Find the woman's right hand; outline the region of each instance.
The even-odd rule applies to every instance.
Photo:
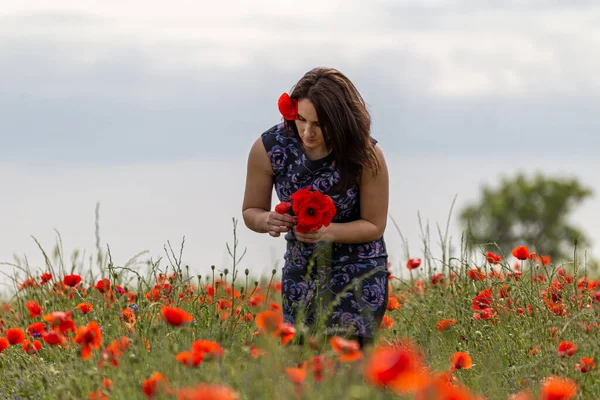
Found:
[[[266,214],[266,218],[265,223],[266,229],[270,236],[275,237],[279,237],[281,233],[285,233],[289,231],[296,223],[296,217],[289,214],[280,214],[274,211],[271,211]]]

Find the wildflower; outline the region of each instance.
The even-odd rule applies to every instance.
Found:
[[[90,313],[93,307],[93,304],[89,303],[79,303],[76,307],[77,309],[81,311],[84,315]]]
[[[537,260],[539,263],[545,266],[547,266],[549,265],[551,261],[551,257],[549,256],[540,256],[542,257],[538,257]]]
[[[593,358],[587,358],[583,357],[580,359],[580,363],[575,364],[575,368],[580,370],[580,372],[585,373],[589,372],[591,369],[595,367],[595,363]]]
[[[578,346],[569,341],[564,341],[559,344],[558,349],[558,353],[563,359],[566,355],[567,356],[571,357],[576,351],[578,347]]]
[[[102,344],[102,334],[101,329],[97,322],[91,320],[86,326],[82,326],[78,328],[77,334],[74,340],[77,343],[81,345],[81,357],[84,361],[90,358],[92,353],[92,348],[99,349]]]
[[[329,358],[326,362],[322,354],[320,355],[312,356],[309,360],[308,364],[311,366],[315,382],[319,383],[323,381],[326,375],[329,377],[333,376],[334,372],[334,368],[333,359]]]
[[[295,329],[295,328],[292,324],[284,322],[284,323],[280,324],[278,328],[275,332],[274,334],[275,336],[279,336],[281,340],[281,345],[284,346],[291,340],[292,340],[295,335],[296,330]]]
[[[55,331],[51,331],[49,332],[43,332],[41,336],[42,336],[42,338],[47,344],[52,345],[61,345],[65,343],[66,342],[66,338],[60,334]]]
[[[387,311],[392,311],[396,309],[401,308],[402,305],[401,304],[397,297],[390,295],[388,298],[388,302],[386,307]]]
[[[359,359],[363,357],[358,341],[354,340],[347,340],[342,338],[338,336],[333,336],[329,341],[334,351],[339,355],[338,360],[344,362],[352,362]]]
[[[174,308],[166,306],[161,309],[162,315],[168,324],[175,326],[180,326],[188,323],[193,321],[193,316],[190,314],[179,308]]]
[[[24,332],[19,328],[9,328],[6,332],[5,336],[8,341],[11,345],[14,345],[22,343],[26,338],[26,336]]]
[[[78,285],[81,281],[82,280],[81,276],[80,276],[76,274],[71,274],[73,275],[68,275],[64,276],[63,280],[64,284],[70,287],[74,287]]]
[[[445,331],[456,324],[456,320],[452,319],[444,319],[440,321],[439,320],[436,324],[436,327],[438,332],[442,332]]]
[[[36,322],[32,324],[27,328],[27,332],[32,336],[36,337],[40,337],[42,333],[46,331],[46,329],[44,323],[40,322]]]
[[[487,289],[483,290],[476,296],[472,300],[472,309],[475,311],[483,310],[490,307],[492,300],[492,288]]]
[[[472,268],[474,269],[470,269],[467,273],[470,279],[474,281],[481,281],[485,280],[486,277],[486,273],[477,268]]]
[[[529,251],[528,247],[524,246],[518,246],[513,249],[512,254],[514,257],[522,261],[528,259],[529,255]]]
[[[283,322],[283,315],[279,312],[267,310],[257,314],[255,320],[256,324],[260,331],[267,335],[270,335],[277,331],[279,327]]]
[[[52,279],[52,274],[48,273],[42,273],[40,277],[40,284],[44,285]]]
[[[28,339],[22,343],[22,347],[25,352],[29,354],[34,354],[38,352],[39,352],[42,347],[42,343],[37,340],[32,341]]]
[[[432,399],[439,400],[476,400],[476,398],[470,390],[465,386],[456,382],[449,381],[444,375],[439,375],[428,381],[426,385],[418,391],[414,397],[414,400],[428,400]]]
[[[30,313],[29,318],[34,318],[42,315],[42,309],[37,302],[33,300],[28,300],[25,305],[27,309],[28,309]]]
[[[421,259],[419,258],[415,259],[409,259],[406,265],[406,267],[408,270],[412,270],[418,268],[421,264]]]
[[[221,384],[202,383],[190,388],[183,388],[178,390],[177,395],[177,400],[194,400],[203,399],[226,400],[236,400],[240,399],[239,394],[229,387]]]
[[[224,352],[224,350],[217,342],[203,339],[201,339],[193,342],[191,346],[192,352],[201,354],[205,355],[207,359],[216,359],[220,357]]]
[[[103,349],[102,354],[102,359],[97,363],[100,368],[105,362],[109,362],[113,367],[117,367],[119,365],[118,360],[122,355],[124,351],[128,349],[130,345],[130,340],[125,336],[114,340],[107,346]]]
[[[202,352],[187,351],[183,351],[176,355],[176,360],[182,364],[187,366],[191,366],[195,367],[201,364],[204,359]]]
[[[10,343],[6,338],[2,337],[0,337],[0,353],[7,349],[10,345]]]
[[[390,345],[381,345],[374,348],[364,370],[364,374],[366,378],[371,384],[381,387],[388,387],[398,394],[404,394],[423,387],[429,379],[421,356],[416,347],[409,342]]]
[[[486,258],[489,264],[497,264],[501,262],[502,258],[502,257],[492,252],[487,252],[486,254]]]
[[[168,378],[165,377],[162,373],[158,372],[154,372],[148,379],[143,380],[142,385],[142,390],[145,395],[150,399],[154,398],[161,393],[171,393],[172,391],[169,386]]]
[[[109,291],[110,289],[110,280],[106,278],[103,279],[98,281],[94,287],[96,289],[101,293],[103,294]]]
[[[296,367],[286,367],[286,373],[288,377],[291,382],[297,385],[302,384],[305,380],[307,372],[308,364],[306,361]]]
[[[462,352],[455,352],[450,358],[451,371],[455,371],[461,369],[470,369],[472,366],[472,360],[469,354]]]
[[[392,328],[394,324],[394,320],[390,317],[388,315],[384,315],[381,324],[381,326],[387,329],[391,329]]]
[[[575,398],[578,388],[577,384],[573,381],[567,378],[552,376],[545,379],[541,385],[540,400],[570,400]]]
[[[439,274],[434,274],[431,279],[431,281],[432,285],[436,285],[442,282],[443,280],[443,274],[441,273],[437,273]]]
[[[64,334],[70,331],[75,332],[76,328],[75,324],[71,317],[72,317],[72,311],[70,310],[66,312],[53,312],[49,314],[44,315],[44,320],[52,324],[52,329],[56,331],[61,334]]]

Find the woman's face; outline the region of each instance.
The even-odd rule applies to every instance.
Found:
[[[316,111],[311,102],[307,99],[301,99],[298,103],[298,118],[295,122],[300,137],[305,148],[312,150],[327,150],[322,131],[318,120]]]

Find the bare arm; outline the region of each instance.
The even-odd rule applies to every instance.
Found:
[[[282,232],[287,232],[288,228],[292,226],[293,219],[291,215],[281,215],[270,211],[271,207],[273,184],[273,173],[271,164],[261,138],[259,137],[252,146],[248,159],[247,172],[244,198],[242,207],[243,217],[246,226],[253,231],[260,233],[268,233],[272,236],[277,237]]]
[[[375,151],[380,167],[379,171],[376,176],[371,169],[363,169],[360,190],[360,220],[344,223],[333,223],[328,227],[323,227],[316,233],[301,234],[294,231],[295,236],[299,240],[311,243],[323,240],[332,242],[347,243],[361,243],[373,241],[382,237],[386,227],[389,201],[389,182],[388,171],[384,156],[379,145],[375,145]]]

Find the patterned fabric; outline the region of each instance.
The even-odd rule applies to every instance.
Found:
[[[308,244],[297,241],[291,230],[285,236],[287,247],[284,257],[285,262],[282,272],[282,292],[284,321],[292,323],[303,321],[309,327],[315,327],[319,321],[325,322],[329,334],[335,334],[371,338],[379,326],[387,307],[388,289],[387,251],[383,237],[372,242],[355,244],[329,243]],[[340,179],[333,153],[318,160],[311,160],[307,158],[296,138],[286,132],[282,122],[263,133],[261,137],[269,157],[274,174],[274,185],[279,201],[289,201],[289,196],[299,189],[309,186],[332,197],[338,211],[332,222],[343,223],[360,219],[360,204],[359,189],[357,184],[344,193],[337,193],[332,190]],[[373,145],[378,142],[372,138]]]

